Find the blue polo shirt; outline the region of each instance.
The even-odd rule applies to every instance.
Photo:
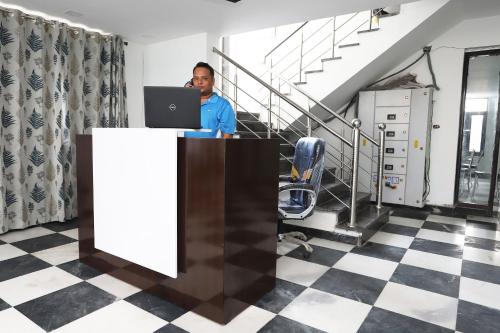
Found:
[[[234,112],[232,107],[228,101],[225,98],[221,97],[214,92],[208,99],[201,104],[201,127],[204,129],[211,129],[211,132],[185,132],[185,137],[198,138],[215,138],[219,130],[225,134],[234,134],[236,126],[236,121]]]

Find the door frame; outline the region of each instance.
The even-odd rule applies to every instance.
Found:
[[[479,56],[490,55],[496,55],[500,56],[500,50],[499,48],[476,51],[466,51],[464,55],[463,73],[461,97],[458,140],[456,164],[455,186],[454,197],[454,206],[460,208],[466,208],[487,211],[490,213],[493,211],[493,204],[497,178],[498,160],[500,136],[500,86],[499,89],[499,96],[496,121],[496,130],[494,144],[490,182],[490,191],[487,205],[467,203],[459,202],[460,179],[462,158],[462,150],[465,110],[465,102],[467,89],[469,64],[471,59]]]

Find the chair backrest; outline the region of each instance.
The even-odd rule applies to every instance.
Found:
[[[321,180],[323,172],[324,164],[325,141],[323,139],[312,137],[304,137],[299,139],[295,147],[295,153],[292,168],[291,177],[293,183],[304,183],[313,185],[313,186],[317,195],[321,185]],[[310,204],[307,201],[308,196],[302,191],[291,191],[290,196],[292,200],[296,203],[306,207]]]

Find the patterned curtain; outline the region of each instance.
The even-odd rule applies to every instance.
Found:
[[[0,192],[0,235],[11,229],[19,229],[51,221],[63,221],[77,217],[75,146],[76,134],[90,133],[92,127],[128,127],[124,70],[124,54],[122,38],[115,36],[105,36],[70,27],[65,24],[26,15],[20,12],[0,8],[0,107],[1,111],[0,144],[1,161]]]

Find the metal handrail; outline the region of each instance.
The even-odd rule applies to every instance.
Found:
[[[326,131],[340,139],[343,142],[352,148],[352,144],[350,141],[343,137],[334,130],[324,123],[320,118],[304,109],[299,105],[289,98],[283,95],[276,89],[259,78],[244,67],[228,56],[219,50],[215,47],[213,47],[213,52],[217,54],[234,65],[239,69],[264,86],[272,92],[278,95],[289,104],[300,112],[307,117],[313,120],[326,130]]]
[[[325,190],[328,194],[330,194],[333,198],[337,200],[347,208],[351,208],[351,206],[345,202],[321,184],[320,185],[321,189]],[[236,121],[239,123],[243,126],[250,132],[257,137],[261,139],[265,139],[252,130],[242,122],[239,120]],[[294,144],[290,142],[285,138],[271,128],[269,129],[271,130],[288,143],[292,145]],[[293,160],[292,162],[288,157],[281,153],[280,154],[281,158],[282,157],[290,163],[293,164]],[[253,117],[257,120],[260,120],[256,117],[250,112],[243,107],[242,108],[242,109]],[[342,181],[343,185],[344,183],[348,188],[352,187],[346,184],[346,183]],[[327,172],[331,173],[335,177],[337,178],[331,171],[327,170]],[[229,96],[225,96],[227,97],[232,100]],[[220,91],[220,89],[216,87],[219,91]],[[239,104],[240,106],[241,107],[241,104]]]
[[[291,146],[295,147],[295,145],[277,132],[274,131],[271,127],[267,125],[264,122],[260,122],[269,130],[271,130],[276,133]],[[257,101],[254,97],[249,94],[244,90],[240,88],[235,87],[243,92],[248,96],[253,99],[263,107],[269,111],[274,115],[277,116],[275,112],[266,108],[263,104]],[[341,179],[336,176],[336,175],[329,170],[325,171],[341,182],[350,189],[350,186]],[[229,96],[226,96],[229,100],[240,106],[245,112],[250,113],[243,106],[234,99]],[[234,85],[232,82],[217,71],[213,71],[226,80],[230,83]],[[330,153],[331,152],[325,151],[329,154],[334,158],[338,159],[337,157]],[[255,115],[251,115],[255,120],[260,121]],[[293,133],[300,137],[301,135],[296,132],[292,130]],[[219,91],[222,93],[222,90],[218,87],[214,87]],[[342,168],[341,164],[336,166]],[[335,163],[331,158],[330,161]],[[248,129],[248,127],[244,125],[244,127]],[[286,120],[284,122],[289,124]],[[348,172],[350,175],[351,173],[349,170]],[[339,161],[343,164],[344,162]],[[350,168],[347,164],[346,166]],[[237,122],[241,123],[240,121]]]
[[[293,32],[281,42],[276,46],[269,52],[265,55],[264,59],[265,59],[277,49],[282,45],[296,33],[301,30],[304,26],[308,24],[309,21],[307,21],[305,22]]]
[[[293,88],[293,89],[297,91],[311,101],[319,106],[333,116],[342,122],[350,128],[353,129],[352,124],[347,120],[335,112],[330,108],[320,101],[316,99],[297,86],[273,71],[269,69],[267,71],[278,77],[289,86]],[[377,141],[369,136],[367,133],[361,130],[360,133],[361,135],[373,144],[378,147],[379,145]]]

